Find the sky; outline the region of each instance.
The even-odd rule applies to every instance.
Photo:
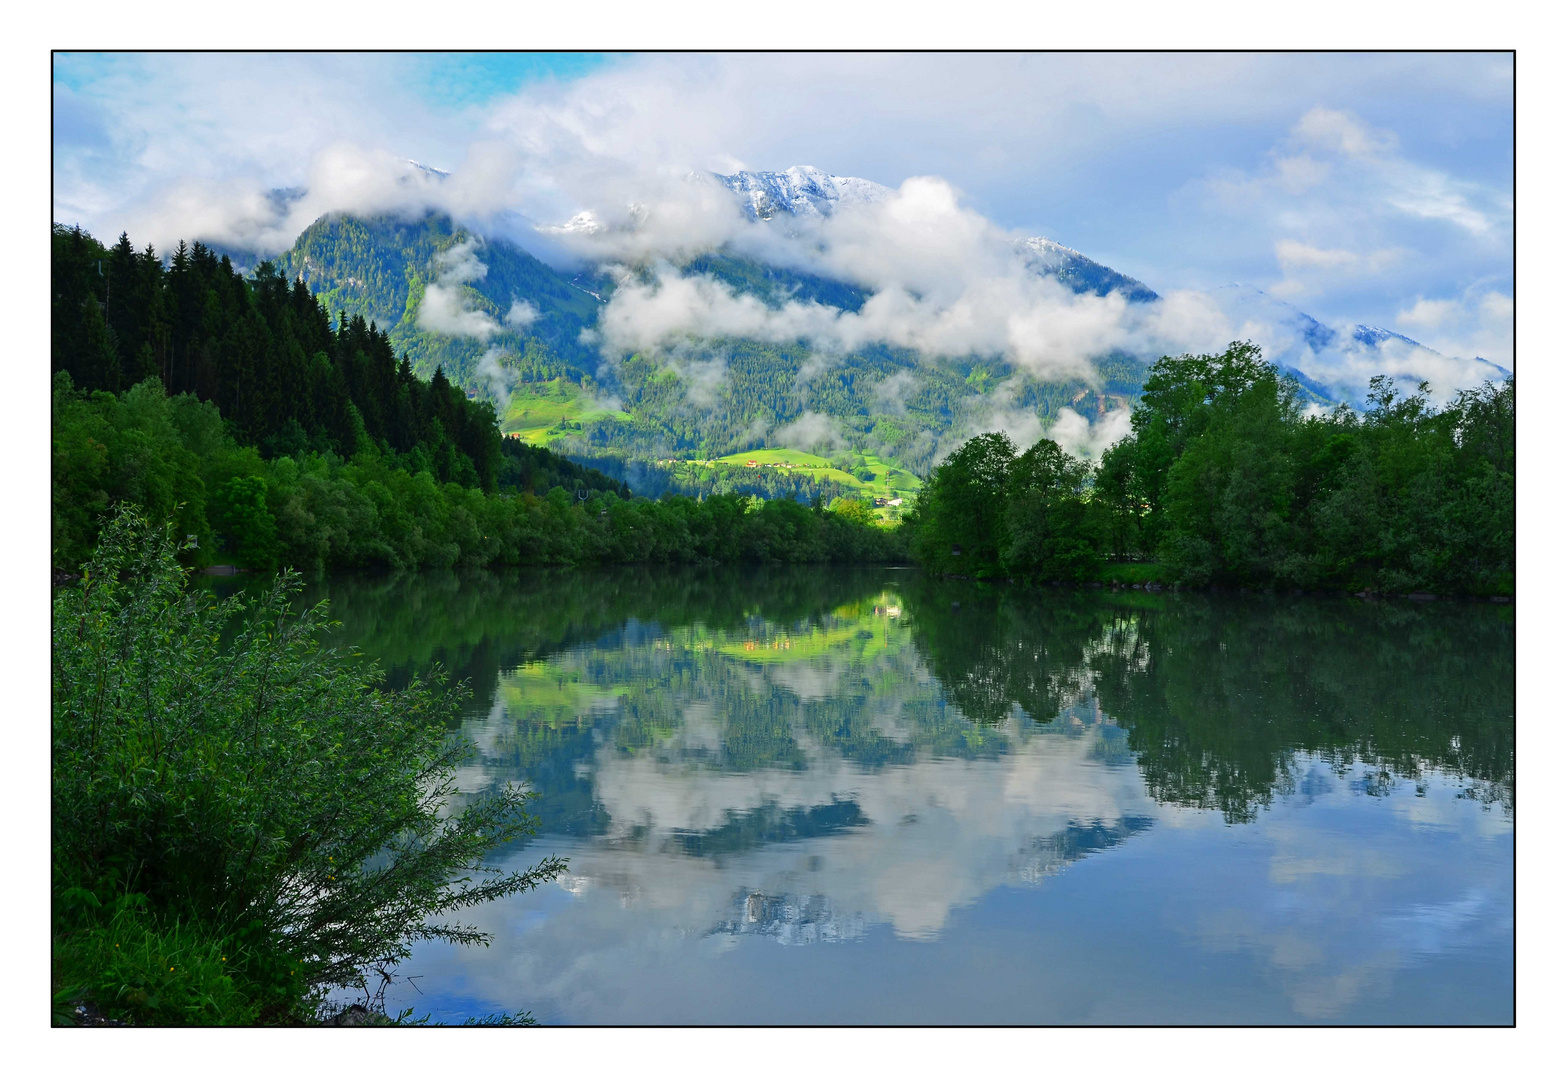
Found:
[[[689,174],[808,165],[896,188],[933,177],[965,231],[1050,237],[1168,294],[1244,282],[1333,324],[1372,323],[1410,336],[1447,354],[1513,364],[1514,69],[1511,55],[1442,53],[632,54],[57,54],[53,63],[54,217],[110,239],[123,230],[162,249],[185,236],[267,253],[282,250],[317,213],[398,209],[428,198],[477,226],[503,230],[550,258],[563,255],[531,227],[563,222],[586,209],[609,221],[632,205],[655,209],[644,235],[653,256],[683,245],[737,239],[680,181]],[[409,170],[408,158],[451,173],[443,182]],[[300,188],[309,193],[286,208],[267,193]]]

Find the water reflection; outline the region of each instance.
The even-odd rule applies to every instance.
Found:
[[[466,792],[513,780],[534,788],[546,835],[504,857],[523,862],[551,850],[570,857],[571,871],[555,888],[478,913],[497,941],[490,951],[422,949],[408,967],[425,975],[408,1002],[443,1016],[530,1007],[541,1019],[574,1022],[1508,1022],[1512,1017],[1513,612],[1491,607],[1088,593],[1006,594],[890,570],[439,574],[326,584],[344,632],[400,681],[438,660],[474,685],[465,729],[481,750],[459,779]]]

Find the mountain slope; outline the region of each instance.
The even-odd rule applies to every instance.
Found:
[[[307,228],[279,262],[286,276],[302,278],[329,309],[361,316],[387,330],[395,349],[407,352],[417,372],[427,377],[441,366],[453,381],[475,389],[483,385],[479,359],[491,348],[512,356],[513,366],[535,378],[582,377],[596,367],[597,355],[580,341],[581,333],[595,321],[601,302],[538,259],[506,241],[486,241],[442,215],[433,214],[412,222],[390,217],[363,219],[344,215],[324,217]],[[473,314],[466,324],[485,329],[476,335],[441,332],[442,321],[422,309],[433,286],[446,292],[448,322]],[[509,318],[519,300],[528,305],[529,319]]]
[[[1205,294],[1231,319],[1237,336],[1258,342],[1269,359],[1294,375],[1326,405],[1342,401],[1359,408],[1364,402],[1370,377],[1386,374],[1403,394],[1415,393],[1422,382],[1430,384],[1434,397],[1445,401],[1455,390],[1513,377],[1510,371],[1481,358],[1466,359],[1446,356],[1404,335],[1367,325],[1336,329],[1321,322],[1292,305],[1252,286],[1234,282]]]
[[[1053,277],[1077,293],[1092,293],[1102,297],[1119,290],[1134,302],[1150,302],[1158,299],[1158,294],[1141,282],[1092,260],[1075,250],[1042,237],[1031,237],[1019,242],[1018,249],[1028,266],[1043,276]]]
[[[484,238],[437,213],[416,221],[328,216],[311,225],[282,260],[288,276],[300,275],[329,307],[374,318],[427,376],[438,366],[472,394],[496,398],[505,430],[628,478],[663,484],[651,464],[668,459],[709,460],[770,446],[819,452],[853,473],[869,458],[923,473],[959,440],[981,430],[1004,430],[1032,443],[1068,409],[1092,424],[1135,400],[1153,356],[1112,353],[1094,358],[1095,377],[1047,384],[999,355],[936,356],[878,342],[825,355],[807,344],[729,337],[685,338],[649,355],[606,348],[598,333],[600,315],[626,280],[649,287],[672,272],[667,264],[634,264],[611,273],[604,267],[559,271],[506,240]],[[1235,285],[1207,294],[1238,331],[1299,380],[1307,404],[1362,403],[1370,374],[1390,373],[1404,390],[1430,379],[1440,393],[1507,374],[1484,361],[1454,361],[1397,334],[1371,327],[1335,329],[1259,290]],[[873,182],[800,166],[780,173],[741,173],[716,177],[735,196],[737,216],[794,234],[848,206],[886,201],[896,192]],[[867,288],[721,248],[686,257],[673,271],[682,277],[702,277],[778,311],[791,301],[857,314],[872,296]],[[1138,305],[1161,302],[1147,285],[1053,241],[1037,236],[1014,242],[1025,267],[1082,294],[1120,294]],[[555,233],[599,229],[589,214]],[[1103,446],[1112,425],[1083,445]]]
[[[831,216],[843,205],[884,202],[898,193],[892,188],[862,178],[837,176],[810,166],[795,166],[780,172],[740,172],[733,174],[715,174],[720,183],[737,194],[741,212],[753,222],[790,219],[818,220]],[[1031,269],[1047,277],[1054,277],[1077,293],[1091,292],[1102,297],[1118,289],[1136,302],[1157,300],[1157,294],[1142,283],[1099,263],[1070,248],[1043,237],[1022,238],[1015,246]]]
[[[834,176],[812,166],[794,166],[781,172],[740,172],[728,175],[716,174],[718,180],[739,196],[743,212],[752,220],[769,220],[782,215],[804,218],[828,217],[842,204],[883,201],[894,194],[893,189],[862,178]]]

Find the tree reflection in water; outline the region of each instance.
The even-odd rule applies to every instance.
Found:
[[[1514,624],[1512,607],[1213,594],[1155,595],[1078,590],[1012,591],[876,568],[717,568],[700,572],[631,567],[600,571],[482,572],[337,579],[317,587],[343,625],[340,638],[379,658],[395,684],[437,662],[475,687],[474,716],[488,716],[499,698],[522,711],[504,752],[547,797],[587,788],[574,768],[601,729],[628,753],[654,747],[680,729],[689,708],[723,713],[719,743],[681,751],[725,770],[804,767],[802,738],[868,769],[908,762],[921,752],[954,757],[1007,753],[1010,743],[997,724],[1017,711],[1036,728],[1076,705],[1092,702],[1121,729],[1152,797],[1173,805],[1219,809],[1229,821],[1248,821],[1277,795],[1295,790],[1299,753],[1316,755],[1343,771],[1360,762],[1375,768],[1363,788],[1374,796],[1394,777],[1418,780],[1433,770],[1468,780],[1472,796],[1512,814],[1514,783]],[[897,687],[904,738],[893,738],[876,723],[879,679]],[[776,661],[791,661],[798,678],[771,679],[764,694],[750,675]],[[625,700],[620,710],[580,709],[578,697],[592,687]],[[767,640],[791,635],[807,644],[782,655]],[[905,683],[931,681],[928,694],[907,697]],[[579,829],[584,807],[558,818]],[[846,683],[837,669],[847,662],[859,677]],[[827,678],[820,693],[803,684]]]
[[[1298,1018],[1336,1018],[1433,948],[1422,912],[1448,912],[1443,949],[1477,939],[1482,923],[1511,942],[1511,828],[1514,800],[1513,609],[1501,606],[1317,598],[998,589],[888,568],[621,569],[595,571],[428,573],[405,577],[333,578],[316,586],[342,624],[337,642],[357,644],[401,683],[437,662],[474,687],[465,725],[481,753],[459,779],[467,791],[519,780],[536,790],[547,846],[572,860],[560,887],[573,899],[547,936],[518,937],[516,913],[491,915],[499,942],[490,959],[449,957],[454,981],[489,985],[495,1007],[516,1008],[515,987],[525,981],[547,1018],[735,1020],[730,998],[701,999],[721,955],[673,942],[779,942],[872,949],[889,928],[897,941],[946,942],[956,913],[1011,885],[1030,889],[1113,851],[1138,849],[1142,876],[1096,904],[1127,935],[1148,922],[1136,897],[1178,895],[1188,872],[1224,885],[1183,928],[1158,939],[1215,956],[1263,956]],[[1138,993],[1168,993],[1170,1002],[1129,1020],[1252,1017],[1251,976],[1236,975],[1235,996],[1194,997],[1184,978],[1127,969]],[[825,1018],[931,1022],[899,1010],[899,964],[856,968],[866,993]],[[1244,830],[1270,851],[1265,866],[1235,862],[1232,848],[1183,848],[1205,819]],[[1317,801],[1338,809],[1328,830],[1302,811]],[[1046,923],[1028,947],[1056,947]],[[1265,912],[1311,912],[1253,926]],[[1234,897],[1243,907],[1221,918],[1213,909]],[[1512,972],[1500,948],[1492,971]]]

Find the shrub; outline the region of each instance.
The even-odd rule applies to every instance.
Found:
[[[210,1002],[186,1010],[199,1023],[226,1009],[240,1019],[303,1020],[314,988],[365,986],[367,972],[397,964],[417,939],[483,944],[479,930],[445,918],[456,910],[531,888],[564,870],[564,861],[549,857],[529,869],[504,874],[483,864],[488,849],[533,831],[524,792],[507,786],[449,808],[455,770],[472,748],[451,730],[461,693],[436,679],[394,693],[379,689],[380,671],[317,641],[327,624],[325,604],[295,613],[298,578],[284,573],[253,606],[188,590],[168,528],[152,528],[133,511],[123,509],[105,530],[80,582],[56,596],[53,627],[52,879],[56,908],[57,960],[97,956],[94,934],[115,928],[127,895],[145,898],[136,915],[152,956],[169,936],[244,950],[241,984],[253,998],[253,1013]],[[115,1000],[143,1019],[169,1013],[140,1009],[119,994]],[[103,991],[104,968],[89,980]]]

